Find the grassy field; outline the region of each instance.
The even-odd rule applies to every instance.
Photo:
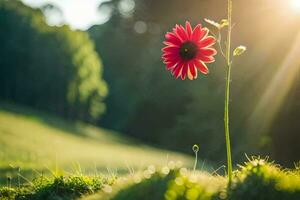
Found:
[[[125,137],[118,133],[81,123],[70,123],[56,117],[36,112],[26,108],[1,104],[0,109],[0,176],[1,180],[0,199],[11,200],[55,200],[59,199],[64,200],[78,199],[85,200],[135,200],[139,199],[148,200],[231,200],[300,200],[300,165],[296,165],[295,169],[283,169],[279,166],[259,158],[251,158],[234,172],[233,184],[228,188],[226,177],[206,171],[194,171],[185,167],[191,166],[193,159],[185,155],[149,147],[131,139]],[[179,159],[184,166],[179,165]]]
[[[228,188],[226,177],[202,171],[191,171],[184,168],[174,169],[167,173],[159,171],[148,177],[141,175],[142,179],[136,184],[133,177],[117,182],[113,187],[114,191],[108,194],[107,191],[103,190],[97,194],[84,197],[81,200],[137,200],[135,199],[151,200],[155,199],[160,200],[300,200],[300,179],[299,168],[292,170],[283,169],[276,165],[259,158],[251,158],[245,163],[239,169],[235,171],[233,182]]]
[[[51,177],[46,178],[42,175],[32,181],[18,187],[12,187],[8,186],[0,188],[0,199],[11,200],[89,200],[192,200],[284,200],[300,200],[300,170],[297,166],[294,170],[283,169],[276,165],[260,158],[251,158],[235,172],[232,184],[228,188],[227,178],[219,175],[203,171],[195,171],[173,165],[165,166],[161,168],[157,168],[150,166],[143,171],[133,173],[123,176],[105,176],[101,175],[87,176],[79,173],[66,175],[62,174],[61,175],[55,174]]]
[[[179,160],[189,166],[192,162],[192,158],[182,154],[162,150],[150,147],[133,140],[125,137],[118,133],[81,123],[69,123],[59,118],[30,110],[25,108],[1,104],[0,109],[0,174],[3,184],[7,176],[14,176],[16,170],[20,167],[22,173],[27,175],[34,174],[34,170],[43,171],[62,169],[69,171],[75,171],[80,170],[87,173],[96,171],[103,172],[126,173],[130,171],[137,171],[151,165],[163,166],[170,160],[178,161]]]

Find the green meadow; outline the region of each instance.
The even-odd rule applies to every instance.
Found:
[[[31,175],[36,175],[35,170],[46,173],[57,170],[73,172],[80,169],[84,172],[89,173],[101,172],[108,173],[128,173],[133,170],[138,171],[150,165],[164,165],[170,161],[181,161],[191,166],[192,161],[191,157],[181,154],[150,147],[133,139],[123,136],[119,133],[99,128],[82,123],[70,123],[56,117],[42,113],[33,112],[32,110],[18,107],[6,106],[1,106],[0,115],[1,153],[1,179],[3,184],[6,185],[6,177],[13,175],[14,183],[17,179],[18,167],[25,176]]]

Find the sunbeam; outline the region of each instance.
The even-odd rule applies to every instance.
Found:
[[[300,49],[300,31],[298,34],[292,47],[281,65],[275,75],[270,82],[264,93],[260,99],[258,104],[254,110],[250,118],[250,128],[253,129],[252,133],[264,133],[268,131],[281,106],[283,106],[284,101],[297,77],[300,71],[300,61],[299,57]]]

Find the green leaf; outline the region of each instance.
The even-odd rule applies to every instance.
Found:
[[[233,55],[235,56],[239,56],[243,54],[247,49],[246,46],[240,45],[242,46],[239,46],[234,50]]]

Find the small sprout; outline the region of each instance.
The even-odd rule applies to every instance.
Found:
[[[241,45],[242,46],[239,46],[234,50],[233,55],[235,56],[239,56],[243,54],[247,49],[245,46]]]
[[[195,154],[195,159],[194,163],[193,172],[195,172],[197,165],[198,156],[199,146],[196,144],[194,144],[192,148],[192,149]]]
[[[218,23],[212,20],[205,18],[204,20],[209,24],[217,28],[217,29],[221,29],[221,25]]]
[[[220,22],[220,28],[223,28],[229,25],[229,23],[227,19],[222,19]]]
[[[195,146],[194,144],[192,148],[195,153],[197,153],[199,150],[199,146],[195,144]]]

